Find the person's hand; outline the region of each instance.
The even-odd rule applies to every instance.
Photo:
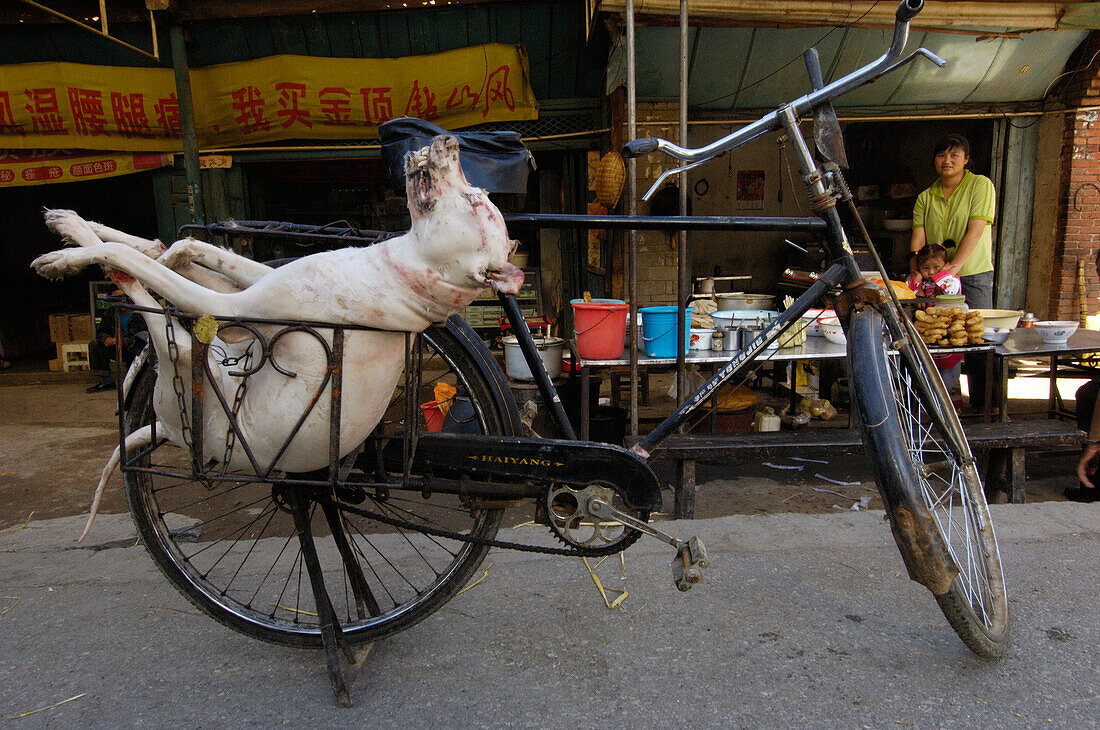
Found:
[[[116,338],[110,336],[105,338],[104,345],[108,347],[113,347],[116,343]]]
[[[1096,488],[1090,477],[1095,475],[1100,464],[1100,444],[1086,444],[1077,465],[1077,475],[1081,484],[1089,488]]]
[[[954,262],[950,262],[940,271],[942,272],[946,271],[953,276],[958,276],[958,272],[961,268],[961,264],[957,264]]]

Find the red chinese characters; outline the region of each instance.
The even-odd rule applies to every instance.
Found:
[[[153,135],[145,109],[144,94],[138,93],[125,94],[118,92],[110,92],[112,112],[118,132],[125,138],[152,138]]]
[[[510,66],[502,65],[490,73],[484,87],[475,92],[467,83],[453,88],[444,106],[446,110],[451,111],[462,109],[473,110],[481,106],[482,117],[488,116],[490,109],[493,105],[502,104],[511,111],[515,111],[515,98],[513,90],[509,87],[510,73]]]
[[[168,137],[182,137],[182,129],[178,100],[174,93],[168,97],[159,99],[154,106],[154,113],[163,134]]]
[[[510,66],[503,65],[492,72],[487,78],[482,116],[487,116],[492,103],[503,103],[510,111],[514,111],[515,107],[514,93],[508,86]]]
[[[43,166],[25,168],[21,174],[24,181],[31,182],[50,180],[56,180],[62,178],[64,173],[61,167],[56,165],[45,165]]]
[[[342,125],[351,124],[351,94],[348,89],[341,87],[326,87],[320,90],[318,97],[321,112],[328,124]]]
[[[117,171],[117,164],[115,160],[111,159],[88,162],[77,163],[70,166],[69,172],[72,177],[85,177],[89,176],[113,173]]]
[[[300,108],[300,102],[306,92],[306,86],[300,83],[280,82],[275,85],[275,89],[280,92],[278,103],[281,108],[276,111],[276,115],[283,118],[281,125],[285,130],[295,124],[299,124],[311,129],[313,125],[309,118],[311,114],[309,110]]]
[[[392,87],[375,87],[373,88],[361,88],[359,92],[362,98],[366,124],[380,124],[393,118],[393,111],[391,93]]]
[[[430,91],[426,85],[422,87],[419,80],[414,80],[412,90],[404,112],[406,116],[415,116],[429,121],[438,117],[438,109],[435,104],[436,95]]]
[[[481,94],[473,92],[468,84],[464,84],[460,87],[455,87],[452,91],[444,107],[449,111],[461,108],[474,109],[477,105]]]
[[[68,98],[75,129],[78,134],[85,136],[111,136],[106,128],[107,124],[103,100],[103,92],[95,90],[68,87]]]
[[[38,88],[34,89],[25,89],[24,93],[27,99],[26,110],[31,116],[33,133],[43,135],[68,135],[69,131],[65,128],[65,121],[62,115],[57,97],[57,90],[53,88]]]
[[[0,134],[16,134],[22,136],[26,134],[23,125],[17,124],[15,122],[10,103],[9,92],[0,92]]]
[[[258,131],[269,131],[271,122],[266,117],[266,103],[260,90],[254,86],[245,86],[232,93],[232,107],[235,113],[235,121],[243,133],[248,134]]]

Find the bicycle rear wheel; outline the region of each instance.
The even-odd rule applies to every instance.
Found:
[[[852,315],[848,333],[850,373],[865,445],[890,517],[892,530],[913,579],[928,585],[951,626],[970,649],[983,658],[999,658],[1008,644],[1007,598],[998,545],[978,471],[953,406],[935,368],[919,368],[910,358],[890,350],[891,340],[881,314],[869,306]],[[945,548],[953,565],[944,566],[956,575],[929,576],[928,554],[943,554]]]
[[[322,642],[315,603],[290,508],[295,493],[309,497],[311,488],[270,485],[241,474],[240,481],[201,483],[191,477],[188,452],[165,442],[139,458],[139,465],[157,472],[124,472],[130,511],[149,552],[162,572],[190,601],[218,621],[255,638],[290,646],[319,647]],[[352,642],[370,641],[403,630],[433,613],[465,586],[489,552],[485,545],[428,535],[347,512],[333,504],[310,501],[309,522],[328,592],[345,636]],[[463,400],[464,431],[513,436],[512,419],[489,375],[478,364],[461,321],[431,328],[422,335],[421,386],[414,403],[434,400],[431,387],[439,381],[452,385]],[[369,491],[360,507],[392,518],[486,539],[496,536],[504,510],[477,506],[454,495],[393,490],[383,496]],[[128,433],[151,419],[155,371],[152,367],[137,383],[126,423]],[[399,386],[376,433],[399,435],[406,428],[403,386]]]

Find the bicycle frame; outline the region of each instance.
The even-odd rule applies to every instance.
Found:
[[[510,217],[508,223],[543,224],[556,227],[627,228],[656,230],[795,231],[824,232],[827,250],[835,263],[789,307],[678,408],[632,448],[634,453],[644,460],[665,439],[687,422],[718,389],[755,366],[759,355],[789,326],[797,321],[830,290],[860,279],[860,271],[835,207],[831,205],[824,209],[820,218],[784,217],[670,217],[533,215]],[[519,340],[520,348],[534,376],[545,403],[550,404],[558,425],[569,439],[575,437],[528,330],[520,325],[523,321],[513,296],[499,295],[505,312]],[[778,116],[792,143],[811,192],[822,198],[828,197],[822,170],[816,165],[802,135],[792,109],[786,106]]]
[[[644,197],[648,198],[669,175],[682,172],[773,131],[784,131],[791,144],[817,218],[732,217],[728,218],[665,217],[654,220],[636,216],[519,216],[508,220],[515,223],[534,223],[560,227],[565,224],[594,228],[622,228],[668,230],[792,231],[809,230],[822,231],[833,263],[825,274],[674,412],[632,448],[636,455],[646,460],[655,447],[679,428],[721,387],[753,365],[762,351],[787,328],[811,308],[829,289],[858,282],[862,277],[836,208],[836,188],[848,192],[838,169],[833,172],[817,164],[799,128],[799,115],[822,110],[832,113],[830,100],[922,56],[941,66],[946,62],[923,47],[898,62],[907,41],[909,20],[921,10],[924,0],[903,0],[898,9],[890,48],[875,61],[825,86],[821,80],[816,54],[805,59],[815,91],[808,93],[713,143],[698,149],[688,149],[657,138],[639,139],[627,143],[623,154],[631,158],[659,150],[687,164],[662,174]],[[573,435],[526,327],[518,327],[518,306],[501,296],[507,314],[519,338],[524,355],[535,376],[545,402],[555,404],[552,408],[564,432]],[[919,340],[911,326],[891,308],[884,313],[889,327],[902,341],[903,355],[923,368],[933,367],[929,357]],[[889,279],[872,245],[871,249],[884,282]],[[946,422],[941,425],[951,431],[959,430]]]

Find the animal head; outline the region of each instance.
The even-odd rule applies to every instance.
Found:
[[[469,184],[461,168],[458,143],[455,137],[440,135],[429,146],[407,154],[405,161],[406,189],[413,232],[421,249],[419,253],[437,273],[450,283],[465,287],[489,286],[502,293],[516,294],[523,282],[523,272],[507,261],[517,244],[509,238],[501,212],[490,200],[486,191]]]

